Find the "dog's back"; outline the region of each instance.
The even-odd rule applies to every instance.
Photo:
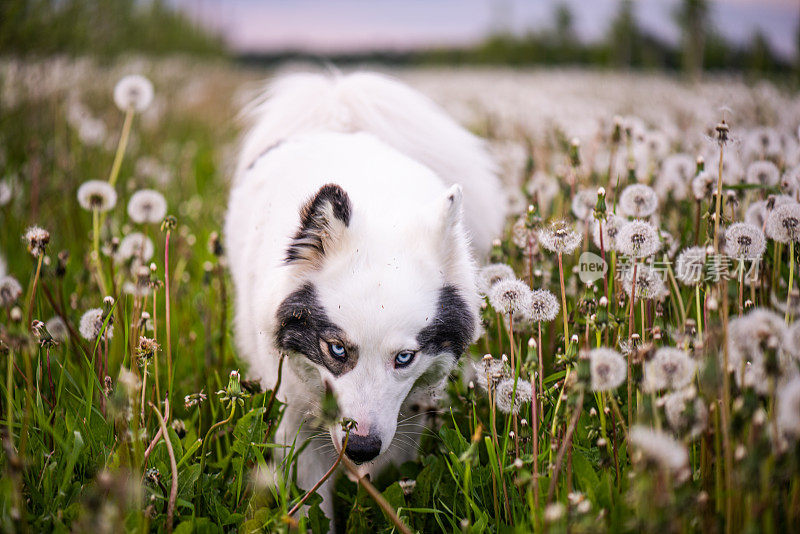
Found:
[[[474,249],[480,257],[490,250],[492,239],[501,234],[506,203],[497,175],[497,169],[482,140],[466,131],[441,110],[434,102],[403,84],[388,77],[373,73],[360,72],[348,75],[303,73],[285,76],[272,83],[264,93],[246,112],[253,126],[244,140],[236,174],[236,182],[246,178],[248,168],[266,151],[287,139],[300,134],[320,131],[353,133],[366,132],[434,171],[447,185],[461,184],[464,194],[464,218]]]

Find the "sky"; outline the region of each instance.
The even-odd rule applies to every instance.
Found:
[[[221,33],[235,50],[242,52],[271,52],[287,50],[314,52],[347,52],[386,49],[406,50],[439,45],[464,45],[477,42],[494,29],[502,28],[518,33],[551,25],[556,4],[565,3],[572,9],[577,36],[584,41],[599,39],[604,35],[618,7],[619,0],[171,0],[198,22]],[[787,58],[795,54],[795,33],[800,17],[800,3],[796,0],[710,0],[713,24],[724,36],[737,43],[746,43],[757,29],[762,30],[776,51]],[[639,23],[649,31],[673,43],[679,40],[679,32],[671,17],[680,0],[634,0],[634,7]]]

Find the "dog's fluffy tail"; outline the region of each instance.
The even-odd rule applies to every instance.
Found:
[[[497,177],[497,169],[482,140],[461,127],[431,100],[401,83],[386,76],[373,73],[357,72],[350,75],[305,73],[286,75],[271,84],[263,95],[245,112],[252,123],[251,128],[245,136],[236,175],[238,180],[266,149],[293,135],[318,131],[368,132],[399,151],[429,167],[449,185],[457,183],[462,185],[464,192],[465,221],[472,235],[473,244],[479,252],[488,252],[492,238],[501,235],[505,214],[506,200]]]

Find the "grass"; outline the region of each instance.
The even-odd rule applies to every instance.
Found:
[[[0,208],[0,236],[8,273],[20,280],[25,292],[0,311],[1,383],[0,525],[5,532],[117,530],[134,532],[327,531],[330,524],[319,507],[322,498],[295,485],[297,457],[310,444],[293,442],[281,464],[271,461],[283,405],[249,378],[233,344],[231,295],[220,234],[235,134],[230,96],[258,76],[223,64],[191,64],[167,60],[106,67],[71,65],[60,75],[48,64],[27,64],[18,75],[4,63],[8,89],[0,118],[5,183],[11,186],[12,200]],[[670,296],[630,303],[614,276],[590,285],[580,283],[575,271],[581,250],[601,251],[586,238],[574,253],[552,254],[540,248],[536,232],[548,219],[567,216],[574,191],[607,185],[606,210],[614,210],[619,191],[632,180],[620,165],[586,164],[592,149],[634,156],[635,133],[607,124],[591,142],[577,147],[560,127],[521,129],[505,126],[502,110],[484,115],[492,102],[461,99],[477,108],[470,125],[500,151],[511,144],[526,147],[513,165],[502,159],[506,185],[520,191],[534,169],[558,174],[558,161],[566,171],[552,200],[527,193],[491,259],[509,264],[530,287],[550,289],[564,305],[553,321],[534,322],[523,315],[511,330],[496,305],[488,304],[483,316],[485,333],[449,381],[440,407],[425,414],[418,459],[357,483],[336,472],[336,529],[347,532],[417,532],[782,531],[798,521],[800,506],[800,457],[793,435],[777,415],[797,360],[779,364],[792,348],[766,336],[761,347],[769,387],[744,386],[720,369],[720,357],[738,349],[728,334],[738,316],[738,279],[669,287]],[[101,252],[99,274],[92,255],[95,218],[77,204],[76,190],[83,181],[108,177],[125,117],[110,99],[114,81],[135,67],[154,79],[157,98],[150,110],[133,117],[129,145],[119,164],[118,205],[103,217],[98,248],[108,251],[113,239],[141,231],[154,242],[153,267],[145,277],[147,291],[137,297],[122,290],[134,271]],[[696,221],[693,198],[661,200],[659,222],[683,246],[716,244],[713,224],[741,218],[745,207],[778,189],[734,187],[741,207],[721,206],[708,197],[698,203],[706,215]],[[792,247],[771,247],[751,306],[776,307],[772,300],[791,304],[778,318],[792,315],[790,292],[795,258]],[[645,367],[659,347],[680,347],[696,366],[687,389],[648,391],[644,386]],[[589,350],[601,346],[619,349],[625,344],[627,384],[596,392]],[[134,224],[124,209],[132,193],[147,186],[160,190],[168,201],[169,224]],[[74,97],[108,128],[98,146],[82,137],[70,111]],[[101,330],[114,329],[111,339],[87,340],[77,334],[82,314],[91,307],[103,310]],[[535,382],[534,399],[509,416],[500,409],[502,380],[513,381],[512,397],[521,396],[528,381]],[[29,255],[21,237],[33,223],[50,231],[45,256]],[[44,322],[62,316],[70,333],[55,344],[43,331],[33,333],[26,317]],[[505,378],[484,377],[488,392],[479,386],[483,355],[511,355],[511,368],[493,362]],[[683,426],[670,423],[667,392],[687,393]],[[704,143],[674,137],[667,153],[700,151]],[[663,156],[651,157],[639,181],[653,183]],[[509,231],[519,216],[526,241],[520,248]],[[419,71],[406,75],[435,87],[436,75]],[[664,431],[647,443],[637,438],[643,428]],[[140,349],[140,335],[155,340],[158,350]],[[105,302],[98,278],[107,283],[114,301]],[[696,433],[688,428],[702,419],[696,409],[709,415]],[[528,81],[509,75],[522,94]],[[602,253],[623,263],[607,242]],[[788,153],[773,157],[786,170]],[[759,124],[744,109],[742,123]],[[686,90],[663,81],[660,90]],[[681,320],[701,314],[702,325]],[[602,116],[619,111],[610,101]],[[598,95],[577,95],[588,102]]]

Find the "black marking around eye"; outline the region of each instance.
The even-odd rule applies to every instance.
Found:
[[[429,354],[438,354],[444,352],[451,352],[457,359],[465,352],[472,340],[475,328],[475,319],[471,313],[465,301],[454,286],[448,284],[440,290],[438,300],[436,314],[430,325],[421,330],[417,336],[417,341],[422,351]]]
[[[318,300],[313,284],[307,283],[287,297],[278,308],[277,315],[278,324],[275,339],[277,347],[284,352],[300,353],[316,364],[325,366],[336,376],[346,373],[355,367],[359,353],[355,347],[347,347],[347,357],[344,361],[334,358],[323,349],[328,339],[336,339],[344,342],[344,332],[330,320]]]
[[[333,221],[329,220],[329,216],[326,210],[327,205],[330,205],[333,217],[343,223],[345,227],[349,226],[352,208],[349,197],[341,187],[335,184],[328,184],[321,187],[317,193],[302,208],[300,214],[300,227],[294,237],[287,251],[286,262],[291,263],[303,260],[312,260],[325,254],[325,243],[330,237]]]

